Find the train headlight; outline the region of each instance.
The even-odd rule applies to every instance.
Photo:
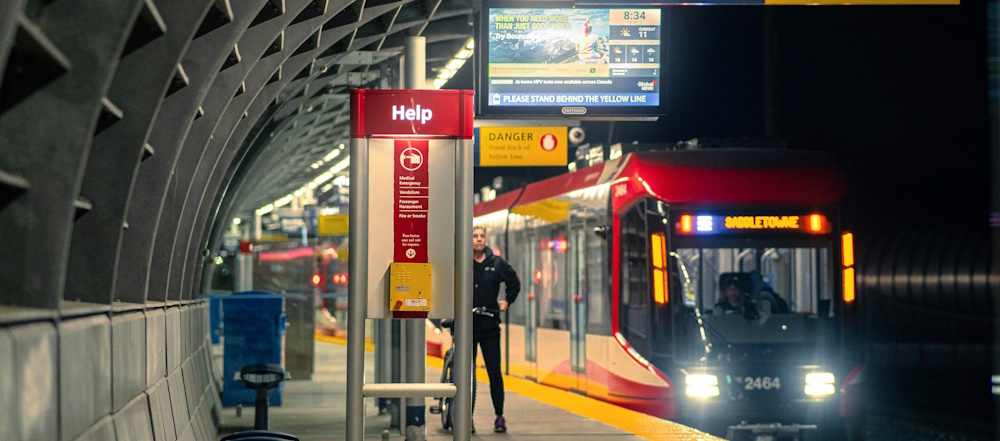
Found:
[[[804,391],[806,395],[817,397],[832,395],[835,391],[835,378],[833,374],[829,372],[815,372],[806,375],[805,387]]]
[[[716,375],[708,374],[689,374],[685,377],[686,389],[686,394],[690,397],[714,397],[720,395],[718,384],[718,379]]]

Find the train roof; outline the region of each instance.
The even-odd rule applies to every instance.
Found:
[[[477,216],[564,196],[576,191],[612,184],[628,184],[615,193],[614,207],[625,205],[631,200],[651,196],[671,204],[726,205],[831,205],[843,199],[847,191],[847,184],[841,166],[834,155],[824,152],[776,149],[715,149],[711,150],[679,150],[632,153],[623,157],[534,183],[519,189],[499,195],[496,199],[477,204],[473,214]]]

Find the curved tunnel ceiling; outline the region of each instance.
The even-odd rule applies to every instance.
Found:
[[[213,239],[234,215],[246,215],[302,187],[348,155],[332,151],[349,140],[348,89],[398,86],[399,62],[406,36],[426,36],[428,77],[441,69],[472,37],[472,0],[6,0],[0,3],[0,242],[1,282],[0,304],[61,310],[69,304],[163,301],[191,298],[199,292],[202,264]]]

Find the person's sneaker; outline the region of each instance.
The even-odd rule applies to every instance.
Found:
[[[505,418],[502,416],[498,416],[495,421],[494,426],[494,432],[501,433],[506,432],[507,430]]]

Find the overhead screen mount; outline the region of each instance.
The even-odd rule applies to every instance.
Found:
[[[607,3],[526,1],[484,0],[477,22],[476,61],[476,117],[481,119],[530,118],[589,120],[654,120],[666,114],[666,80],[667,52],[666,11],[659,7]]]

